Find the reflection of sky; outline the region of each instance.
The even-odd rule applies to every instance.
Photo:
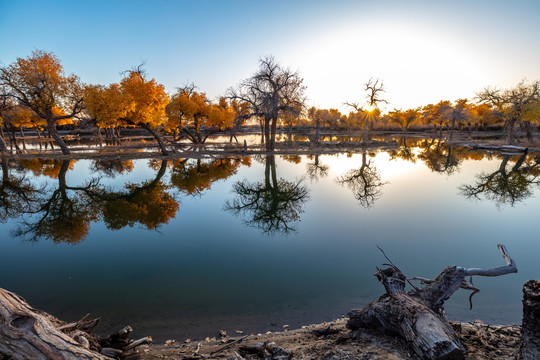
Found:
[[[477,173],[497,169],[501,160],[464,161],[460,166],[460,172],[450,176],[433,173],[420,161],[415,164],[389,159],[385,153],[380,153],[370,161],[380,172],[383,184],[381,196],[370,209],[362,208],[349,189],[336,183],[337,177],[361,165],[361,156],[320,155],[319,162],[330,166],[329,175],[316,182],[305,181],[310,193],[295,234],[268,236],[243,225],[241,218],[223,210],[225,201],[232,198],[232,183],[245,178],[254,181],[264,180],[264,164],[253,160],[251,167],[242,167],[229,179],[216,182],[200,196],[180,196],[180,209],[175,218],[155,231],[148,231],[137,226],[109,232],[102,223],[92,223],[89,237],[78,245],[55,245],[45,240],[29,244],[4,235],[0,243],[0,253],[9,254],[0,264],[0,286],[21,294],[33,305],[72,320],[89,312],[102,316],[107,330],[130,323],[139,332],[159,335],[161,330],[179,334],[200,331],[207,319],[226,326],[249,326],[250,320],[262,328],[272,321],[292,324],[329,319],[376,298],[384,291],[372,275],[376,267],[386,261],[375,247],[379,244],[397,265],[409,276],[435,277],[445,266],[453,264],[471,267],[496,267],[505,264],[495,247],[498,242],[504,243],[518,265],[519,273],[497,278],[474,279],[481,292],[474,297],[474,309],[469,313],[465,291],[449,301],[447,308],[450,318],[465,319],[479,318],[490,323],[521,322],[521,286],[528,279],[538,277],[537,256],[540,252],[536,214],[540,210],[538,187],[526,202],[499,209],[490,201],[470,201],[459,194],[459,185],[473,182]],[[137,184],[154,178],[157,171],[149,168],[147,160],[136,160],[133,172],[103,182],[119,188],[127,181]],[[298,165],[276,156],[277,176],[292,181],[305,175],[306,163],[315,161],[304,157]],[[69,184],[81,183],[90,176],[89,161],[79,161],[66,177]],[[12,224],[0,225],[0,231],[6,235]]]

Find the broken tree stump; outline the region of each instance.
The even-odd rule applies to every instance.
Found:
[[[517,358],[519,360],[529,360],[540,359],[540,281],[530,280],[523,285],[523,310],[522,333],[522,339]]]
[[[498,276],[518,272],[515,262],[511,259],[503,245],[498,244],[499,251],[506,262],[506,266],[491,269],[465,268],[454,266],[447,267],[433,280],[422,278],[413,278],[427,284],[424,288],[420,289],[414,286],[413,290],[406,292],[405,285],[409,280],[382,252],[389,262],[391,267],[384,269],[377,269],[375,275],[385,288],[386,292],[378,301],[374,301],[362,308],[350,311],[347,326],[351,329],[366,328],[380,330],[388,334],[400,336],[406,340],[414,352],[423,359],[435,360],[448,359],[464,359],[465,349],[459,340],[455,331],[448,322],[444,314],[443,304],[454,292],[461,288],[473,291],[470,297],[479,291],[472,284],[465,281],[466,276]]]
[[[0,288],[0,357],[5,356],[10,359],[19,360],[33,359],[37,360],[62,359],[106,360],[114,357],[128,355],[129,351],[142,344],[151,342],[151,338],[145,338],[134,341],[128,339],[131,328],[127,327],[105,339],[90,333],[97,324],[100,319],[86,320],[87,316],[76,322],[66,323],[47,313],[33,308],[19,295]]]

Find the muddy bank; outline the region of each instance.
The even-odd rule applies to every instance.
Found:
[[[278,332],[268,332],[264,334],[223,334],[216,333],[216,337],[199,341],[171,339],[164,344],[145,345],[138,350],[141,359],[247,359],[278,358],[282,356],[289,356],[293,359],[324,359],[328,360],[349,359],[385,359],[396,360],[417,358],[410,351],[402,339],[384,335],[375,331],[363,330],[351,331],[345,327],[346,318],[329,322],[307,326],[294,330],[284,329]],[[492,326],[477,322],[467,323],[451,322],[467,351],[466,359],[514,359],[519,347],[521,331],[519,326]]]

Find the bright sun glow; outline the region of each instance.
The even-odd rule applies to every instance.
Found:
[[[366,102],[366,94],[362,85],[372,77],[381,79],[385,85],[385,92],[383,97],[389,104],[380,103],[379,107],[383,113],[394,108],[409,108],[437,102],[443,99],[454,100],[460,97],[470,97],[489,82],[483,67],[479,65],[474,55],[462,56],[462,54],[474,54],[468,41],[457,41],[453,34],[426,28],[404,21],[391,23],[378,23],[379,31],[376,42],[370,43],[368,55],[360,44],[367,41],[369,22],[365,24],[347,24],[306,43],[298,52],[298,62],[301,66],[302,75],[309,80],[309,98],[321,107],[339,107],[344,102]],[[303,61],[306,53],[310,54],[310,62]],[[343,112],[351,110],[341,106]],[[429,49],[428,53],[418,49]],[[363,106],[369,111],[373,110]]]
[[[375,109],[375,107],[371,105],[367,105],[366,107],[366,111],[371,112]]]

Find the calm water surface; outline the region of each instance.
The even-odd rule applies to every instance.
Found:
[[[98,330],[104,334],[130,324],[138,335],[151,335],[158,340],[214,336],[218,330],[257,332],[334,319],[377,298],[385,291],[372,274],[385,260],[376,245],[383,247],[391,259],[409,276],[435,277],[445,266],[494,267],[505,265],[495,245],[505,243],[520,272],[497,278],[475,278],[475,285],[482,290],[473,298],[474,308],[468,311],[468,293],[460,289],[445,306],[450,318],[460,320],[480,319],[487,323],[508,324],[521,322],[521,285],[530,278],[539,279],[539,159],[534,156],[509,156],[476,152],[425,143],[423,147],[349,155],[251,157],[230,159],[143,160],[120,162],[84,160],[74,161],[31,160],[3,162],[2,202],[0,232],[0,286],[23,296],[34,307],[44,309],[65,320],[76,320],[89,312],[103,318]]]

